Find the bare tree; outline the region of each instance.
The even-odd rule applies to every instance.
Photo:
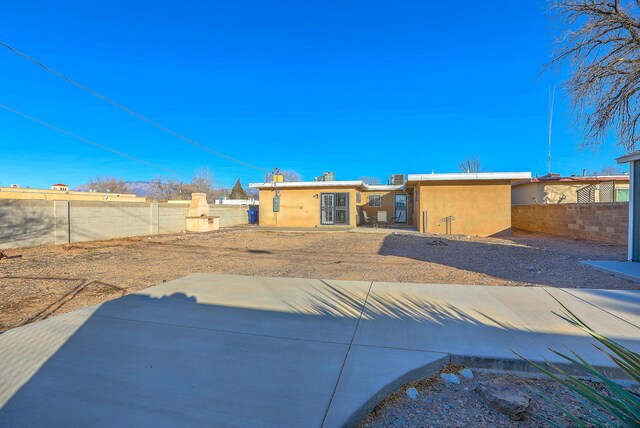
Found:
[[[189,185],[183,181],[165,178],[157,177],[151,181],[150,195],[157,201],[178,200],[186,200],[190,198],[190,192],[186,189]]]
[[[158,177],[151,181],[151,194],[155,200],[189,200],[192,193],[207,193],[207,201],[212,201],[227,194],[228,190],[220,186],[216,186],[213,173],[209,168],[203,168],[196,171],[190,184],[184,181],[174,179]]]
[[[591,175],[598,176],[607,176],[622,175],[623,171],[619,168],[615,166],[606,166],[599,170],[596,170],[591,173]]]
[[[358,179],[362,181],[366,184],[371,185],[377,185],[381,183],[381,179],[377,177],[367,176],[363,176]]]
[[[121,179],[113,177],[103,177],[97,176],[90,180],[88,184],[89,190],[102,193],[127,193],[129,190],[125,182]]]
[[[640,88],[640,2],[615,0],[553,0],[549,6],[552,17],[560,23],[560,36],[556,39],[554,53],[548,68],[568,63],[571,74],[564,86],[570,97],[577,124],[582,127],[585,134],[585,146],[597,146],[602,144],[609,132],[614,131],[619,145],[629,151],[634,149],[640,137],[637,127],[640,116],[639,94]]]
[[[302,179],[301,175],[297,172],[292,170],[287,170],[289,171],[277,171],[277,173],[283,176],[285,182],[298,182],[302,181]],[[266,177],[266,181],[272,181],[274,173],[269,173]]]
[[[462,161],[458,162],[457,166],[459,171],[465,173],[477,173],[481,171],[481,166],[480,159],[475,155],[473,155]]]

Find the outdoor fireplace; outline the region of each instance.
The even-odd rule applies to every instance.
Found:
[[[186,218],[186,230],[192,232],[205,232],[219,229],[219,217],[209,215],[209,206],[206,197],[206,193],[192,193],[191,200],[189,206],[188,214]]]

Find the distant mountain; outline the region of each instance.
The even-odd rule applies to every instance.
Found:
[[[140,197],[144,197],[148,196],[151,191],[151,182],[143,181],[126,181],[125,183],[128,189],[128,193],[133,193]],[[89,187],[88,184],[83,184],[78,186],[73,189],[75,191],[89,191]]]

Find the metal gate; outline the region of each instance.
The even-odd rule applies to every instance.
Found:
[[[349,225],[349,193],[321,193],[321,225]]]

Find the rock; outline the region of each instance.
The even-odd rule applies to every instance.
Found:
[[[513,420],[521,420],[528,408],[530,403],[530,397],[514,386],[506,378],[496,378],[491,380],[481,382],[477,389],[478,393],[482,396],[491,407],[500,412],[507,415]]]
[[[459,375],[467,379],[473,379],[474,377],[474,375],[472,371],[466,368],[464,368],[458,372]]]
[[[414,387],[410,387],[405,391],[407,396],[411,399],[414,400],[416,400],[419,395],[419,392]]]
[[[7,257],[5,253],[1,251],[0,252],[0,259]]]
[[[450,373],[442,373],[441,372],[440,377],[445,383],[450,384],[460,384],[460,379],[456,374]]]

